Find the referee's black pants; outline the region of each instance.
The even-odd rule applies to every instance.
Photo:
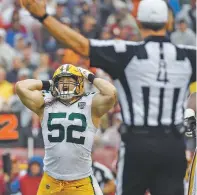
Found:
[[[183,182],[186,170],[187,164],[185,154],[185,147],[184,140],[183,136],[179,134],[176,130],[168,129],[152,128],[154,129],[146,128],[142,129],[134,128],[131,132],[126,134],[121,144],[119,154],[118,170],[117,179],[117,195],[144,195],[148,188],[152,195],[184,195],[184,186]]]

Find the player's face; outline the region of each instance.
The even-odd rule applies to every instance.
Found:
[[[70,77],[63,77],[59,79],[58,86],[58,90],[61,91],[73,91],[76,86],[76,80],[74,78]]]
[[[41,170],[40,166],[36,163],[33,163],[30,167],[30,171],[33,176],[35,176],[39,174]]]

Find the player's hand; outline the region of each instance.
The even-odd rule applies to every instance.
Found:
[[[55,98],[57,96],[59,92],[58,93],[58,88],[57,87],[54,83],[53,80],[49,80],[50,84],[49,92],[50,90],[51,92],[51,93]]]
[[[25,8],[35,17],[43,17],[46,13],[46,0],[20,0],[21,4],[21,6]]]
[[[186,132],[185,133],[187,137],[196,137],[196,118],[193,116],[187,118],[185,118],[184,123],[184,124],[186,128]]]
[[[80,67],[78,67],[79,72],[80,71],[84,78],[86,78],[89,82],[93,83],[93,81],[95,77],[95,75],[91,72],[90,71]]]

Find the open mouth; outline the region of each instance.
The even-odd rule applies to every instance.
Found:
[[[69,89],[69,87],[63,87],[63,91],[68,91]]]

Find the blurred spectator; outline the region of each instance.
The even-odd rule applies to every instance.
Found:
[[[184,4],[182,7],[181,11],[177,14],[177,18],[178,20],[183,19],[186,21],[190,29],[191,28],[196,34],[196,0],[190,0],[190,5],[188,4]]]
[[[18,72],[17,77],[17,81],[28,79],[31,77],[31,71],[27,68],[21,68]]]
[[[12,68],[7,74],[7,80],[12,83],[16,83],[18,79],[18,73],[20,69],[24,67],[24,63],[23,65],[22,61],[20,57],[16,57],[13,59]]]
[[[100,36],[100,39],[105,40],[113,39],[112,38],[112,33],[111,35],[110,31],[108,27],[104,27],[106,28],[103,28],[103,30]]]
[[[79,28],[80,26],[83,22],[85,17],[91,15],[90,10],[90,8],[87,1],[84,0],[80,0],[78,5],[80,6],[80,12],[78,16],[79,20],[78,18],[78,22]]]
[[[7,31],[7,36],[6,40],[8,44],[9,43],[13,48],[14,44],[14,39],[16,35],[20,33],[21,34],[22,34],[26,35],[27,33],[26,28],[21,24],[20,19],[19,12],[15,10],[13,13],[12,19],[10,24],[6,27]]]
[[[32,43],[30,42],[28,42],[27,45],[23,51],[23,61],[26,67],[30,69],[32,71],[33,71],[37,68],[40,63],[40,55],[39,53],[34,51],[32,45]]]
[[[0,64],[4,66],[3,67],[7,70],[10,70],[12,65],[12,61],[14,57],[15,55],[16,57],[16,53],[15,50],[11,47],[5,42],[6,36],[6,31],[4,29],[0,29]]]
[[[11,22],[13,14],[14,11],[18,11],[19,13],[20,20],[22,25],[24,25],[28,30],[32,30],[32,26],[34,23],[38,23],[25,9],[21,8],[20,1],[21,0],[12,0],[12,3],[8,4],[10,5],[2,11],[2,15],[3,21],[5,25],[9,25]]]
[[[8,25],[8,23],[9,25],[12,19],[13,13],[15,11],[17,11],[21,9],[20,3],[20,0],[11,0],[14,2],[12,3],[10,2],[6,9],[2,10],[3,11],[2,13],[4,24]]]
[[[38,190],[39,184],[41,180],[43,172],[43,161],[41,157],[35,156],[29,160],[28,166],[28,170],[27,174],[21,177],[20,177],[11,183],[11,189],[12,193],[18,193],[19,191],[23,194],[21,195],[36,195]]]
[[[55,12],[56,0],[47,0],[47,8],[46,6],[47,12],[48,14],[53,15],[55,14]]]
[[[0,28],[4,28],[4,24],[3,21],[1,14],[0,16]]]
[[[26,107],[23,105],[19,98],[15,93],[9,100],[9,105],[13,113],[14,112],[19,112],[20,114],[20,122],[22,129],[21,131],[24,131],[24,134],[28,135],[30,131],[29,127],[31,123],[32,116],[32,112]],[[31,77],[31,73],[29,69],[25,68],[21,68],[18,72],[17,77],[17,81],[28,79],[32,78]]]
[[[23,34],[17,34],[14,38],[14,47],[16,51],[17,56],[22,57],[23,56],[23,52],[25,48],[27,43],[25,39]]]
[[[6,195],[6,184],[4,180],[3,165],[2,160],[0,160],[0,195]]]
[[[55,13],[54,17],[58,20],[60,21],[62,17],[66,16],[65,15],[65,9],[67,1],[68,0],[57,0],[56,10]]]
[[[10,182],[14,181],[15,180],[19,177],[20,174],[19,161],[16,157],[12,157],[11,162],[12,162],[11,165],[11,169]]]
[[[188,26],[185,20],[180,20],[177,25],[177,30],[171,34],[171,39],[172,43],[176,44],[191,45],[195,46],[196,44],[196,36],[194,32],[189,28],[188,27]]]
[[[168,2],[173,11],[173,12],[175,15],[179,12],[181,8],[180,7],[180,1],[178,0],[168,0]]]
[[[126,26],[129,27],[131,27],[132,33],[133,34],[140,36],[139,29],[136,22],[135,18],[130,14],[128,8],[124,2],[118,1],[115,6],[115,12],[108,17],[106,25],[115,26],[120,28],[120,29]]]
[[[2,175],[0,175],[0,195],[5,195],[6,191],[6,185],[4,181],[4,176]]]
[[[2,13],[4,9],[5,10],[8,6],[9,8],[9,5],[13,3],[13,0],[1,0],[0,3],[1,1],[0,6],[0,10]]]
[[[139,2],[142,0],[132,0],[132,7],[133,5],[131,14],[136,18],[137,14],[137,9],[138,11]]]
[[[0,90],[1,88],[0,93],[0,98],[4,99],[7,102],[9,99],[13,94],[13,85],[9,82],[6,80],[6,74],[5,69],[1,68],[0,69]]]
[[[55,71],[62,63],[63,65],[63,61],[64,55],[65,50],[61,48],[62,49],[58,49],[55,54],[55,58],[53,64],[52,63],[52,67]]]
[[[64,24],[70,27],[72,26],[72,22],[71,22],[70,18],[66,17],[63,17],[59,20],[63,23],[61,24]]]
[[[40,55],[40,63],[39,67],[35,70],[34,74],[34,78],[36,79],[43,80],[50,80],[52,77],[53,72],[50,67],[49,65],[50,61],[49,56],[47,53],[44,53]]]
[[[169,4],[170,3],[167,3],[168,7],[168,21],[166,25],[168,26],[166,26],[167,32],[167,34],[170,35],[174,30],[175,25],[174,14],[172,9]]]
[[[84,17],[82,21],[81,32],[81,34],[89,38],[97,38],[98,34],[99,34],[98,29],[96,24],[96,20],[91,15],[88,15],[84,16]]]
[[[80,57],[79,54],[78,54],[72,50],[70,49],[65,49],[63,55],[62,63],[65,64],[70,64],[77,65],[79,61]]]
[[[42,44],[42,50],[47,51],[45,52],[50,52],[54,53],[57,49],[63,47],[58,41],[53,38],[47,30],[43,27],[41,27]],[[65,12],[66,0],[57,0],[56,4],[55,13],[53,16],[59,21],[63,23],[70,23],[69,20],[69,18],[68,17],[66,22],[65,19]]]
[[[32,116],[32,128],[31,135],[35,138],[37,138],[41,131],[40,120],[37,114],[33,113]]]
[[[101,26],[105,26],[107,19],[111,13],[112,11],[113,13],[114,8],[112,2],[112,0],[101,0],[100,3],[100,24]]]

